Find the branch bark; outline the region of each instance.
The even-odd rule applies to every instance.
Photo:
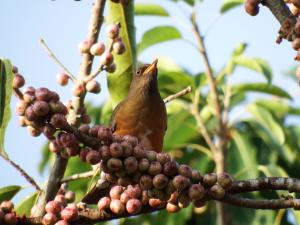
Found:
[[[37,211],[33,214],[36,216],[42,216],[44,213],[44,208],[46,203],[54,198],[60,186],[60,182],[64,175],[67,166],[68,160],[59,155],[56,155],[55,161],[51,171],[47,185],[46,190],[39,200]],[[95,43],[97,41],[102,23],[103,23],[103,14],[106,0],[95,0],[94,4],[93,2],[92,13],[89,28],[87,38],[91,43]],[[85,93],[80,97],[73,97],[71,110],[69,111],[68,120],[71,125],[77,127],[80,125],[81,114],[83,113]],[[85,53],[80,67],[80,71],[77,77],[77,82],[81,82],[90,74],[92,66],[93,60],[93,56],[89,53]]]

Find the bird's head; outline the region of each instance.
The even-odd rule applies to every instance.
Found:
[[[136,72],[131,83],[130,91],[135,93],[136,95],[140,92],[147,92],[151,93],[158,92],[157,77],[157,66],[158,60],[156,59],[151,63],[153,64],[146,64],[141,66]]]

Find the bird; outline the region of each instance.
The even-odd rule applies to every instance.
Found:
[[[157,75],[157,66],[158,60],[156,59],[150,64],[142,65],[133,76],[127,97],[117,105],[113,111],[111,118],[111,126],[113,134],[122,136],[129,135],[137,137],[140,144],[147,150],[152,150],[157,152],[161,152],[163,147],[163,141],[166,129],[167,129],[167,114],[165,104],[159,93]],[[102,185],[106,182],[95,185],[84,197],[81,201],[90,204],[96,204],[101,197],[106,195],[109,191],[110,186]]]
[[[127,97],[117,105],[112,114],[111,124],[113,133],[121,136],[128,135],[134,136],[138,138],[139,142],[145,149],[160,152],[162,151],[165,132],[167,128],[167,116],[165,104],[159,92],[157,74],[157,65],[158,61],[156,58],[152,64],[147,64],[140,67],[133,77]]]

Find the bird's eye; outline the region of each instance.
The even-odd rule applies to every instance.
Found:
[[[140,68],[137,72],[137,75],[141,75],[142,72]]]

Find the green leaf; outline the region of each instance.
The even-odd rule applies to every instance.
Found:
[[[12,93],[12,83],[13,79],[12,66],[9,60],[3,59],[5,60],[0,60],[0,154],[2,154],[6,156],[6,153],[4,148],[4,144],[5,132],[9,121],[11,116],[10,105],[10,101]]]
[[[21,216],[25,215],[26,216],[30,216],[31,210],[31,209],[34,205],[36,202],[38,195],[37,191],[36,193],[35,191],[34,193],[29,196],[28,196],[24,199],[16,206],[16,210],[17,214]]]
[[[247,43],[241,42],[242,43],[238,43],[238,44],[235,48],[232,55],[234,56],[238,56],[244,53],[244,52],[248,45]]]
[[[161,6],[157,4],[152,4],[140,3],[136,3],[134,7],[135,13],[137,15],[142,15],[159,16],[165,16],[165,17],[169,16],[168,12]]]
[[[116,23],[120,22],[121,26],[120,35],[125,45],[126,51],[121,55],[114,54],[114,62],[118,65],[116,71],[113,73],[107,73],[108,83],[108,87],[113,106],[115,106],[122,100],[126,97],[130,86],[131,80],[135,70],[136,62],[136,50],[135,37],[134,14],[134,8],[133,1],[129,1],[129,4],[126,5],[114,3],[113,1],[108,1],[109,8],[108,19],[109,23]]]
[[[261,172],[263,172],[265,176],[270,177],[289,177],[289,176],[285,170],[281,167],[275,164],[270,164],[266,165],[259,165],[258,168]]]
[[[272,138],[273,140],[282,145],[285,141],[285,136],[283,128],[280,123],[276,121],[273,115],[266,109],[257,105],[253,104],[252,104],[248,106],[248,109],[252,114],[255,118],[257,122],[261,125]]]
[[[272,70],[268,63],[264,60],[259,58],[252,57],[254,58],[247,57],[243,55],[241,55],[233,58],[234,62],[238,65],[249,69],[255,71],[260,74],[264,75],[268,82],[269,83],[271,82],[272,78]]]
[[[244,0],[224,0],[223,4],[221,6],[220,11],[221,13],[225,13],[234,8],[238,6],[239,6],[244,3]]]
[[[169,115],[168,120],[168,128],[165,136],[164,143],[164,149],[168,151],[172,150],[173,149],[181,147],[187,144],[192,142],[195,138],[199,137],[194,119],[185,109],[182,109],[176,113]]]
[[[195,0],[181,0],[182,1],[186,2],[188,5],[193,6],[195,4]],[[180,0],[171,0],[176,2],[180,1]]]
[[[259,92],[276,96],[289,99],[292,99],[292,97],[284,90],[277,86],[264,83],[243,83],[245,84],[240,84],[232,86],[232,92]]]
[[[254,150],[254,146],[252,146],[247,135],[243,134],[243,133],[236,130],[233,130],[231,133],[234,141],[235,147],[232,151],[228,151],[233,155],[231,156],[235,158],[231,158],[230,162],[234,163],[238,163],[240,165],[237,165],[239,170],[241,171],[232,171],[239,174],[246,174],[248,175],[242,177],[245,178],[253,178],[257,177],[258,172],[257,170],[257,166],[256,155]]]
[[[141,53],[147,48],[153,45],[164,42],[172,40],[180,39],[182,37],[179,31],[175,27],[171,26],[158,26],[149,30],[144,33],[142,39],[138,45],[137,48],[138,48],[138,52],[139,54]]]
[[[1,188],[0,189],[0,202],[7,200],[11,200],[21,189],[21,187],[20,186],[12,185],[13,186],[8,186]]]

